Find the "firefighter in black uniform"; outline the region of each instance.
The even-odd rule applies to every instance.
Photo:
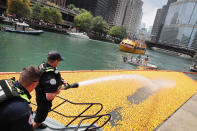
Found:
[[[55,51],[52,51],[48,53],[47,61],[46,63],[42,63],[39,67],[43,72],[43,73],[40,80],[38,85],[36,88],[36,97],[37,107],[36,114],[35,116],[33,125],[34,129],[38,128],[42,129],[48,127],[43,123],[42,123],[46,118],[48,114],[48,113],[51,109],[52,105],[52,101],[60,91],[60,87],[62,84],[66,84],[66,83],[61,77],[60,73],[57,69],[57,67],[60,61],[64,60],[61,56],[59,52]]]
[[[1,98],[0,109],[0,124],[1,130],[12,131],[33,131],[32,121],[31,108],[29,105],[31,96],[30,97],[30,92],[36,87],[39,81],[42,72],[34,66],[30,66],[23,69],[20,76],[19,80],[14,82],[10,80],[1,80],[1,90],[0,88],[1,95],[0,100]],[[4,98],[4,100],[1,99]]]

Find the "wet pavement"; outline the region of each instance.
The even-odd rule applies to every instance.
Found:
[[[197,94],[196,94],[192,97],[182,106],[173,114],[169,117],[169,119],[165,121],[162,125],[157,128],[157,131],[197,131]]]

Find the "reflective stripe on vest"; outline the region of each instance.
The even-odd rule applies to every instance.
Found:
[[[30,100],[26,94],[20,94],[20,97],[24,99],[29,103],[30,103]]]
[[[44,63],[43,63],[39,66],[40,70],[41,70],[45,72],[54,72],[56,70],[52,67],[45,67]]]
[[[12,88],[6,79],[5,81],[11,92],[12,92]]]
[[[30,103],[30,100],[27,95],[23,93],[23,94],[20,93],[21,91],[19,88],[15,87],[17,91],[17,93],[18,91],[20,95],[19,96],[23,99]],[[14,90],[12,89],[13,87],[12,88],[6,79],[5,81],[11,92]]]
[[[46,68],[45,72],[48,72],[53,71],[54,72],[55,71],[54,68]]]

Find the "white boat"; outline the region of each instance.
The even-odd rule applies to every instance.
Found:
[[[197,69],[192,66],[190,66],[190,71],[195,72],[197,72]]]
[[[194,61],[190,67],[190,71],[195,72],[197,72],[197,61]]]
[[[17,22],[15,24],[14,22],[14,26],[15,27],[11,28],[6,27],[5,30],[5,31],[9,32],[20,33],[28,34],[39,35],[45,31],[41,30],[36,30],[28,27],[30,26],[24,22],[23,23]]]
[[[155,65],[148,63],[146,64],[142,63],[138,63],[134,61],[127,61],[128,64],[139,66],[143,67],[145,69],[157,69],[159,68]]]
[[[142,60],[141,62],[137,62],[134,60],[130,61],[132,60],[126,60],[128,59],[125,60],[123,56],[123,60],[125,63],[137,66],[140,66],[144,69],[148,69],[152,70],[157,69],[159,68],[155,65],[148,63],[147,64],[143,63],[142,64]]]
[[[85,33],[75,33],[69,32],[68,31],[69,35],[74,36],[80,38],[89,39],[89,36],[88,38],[87,33],[83,32]]]

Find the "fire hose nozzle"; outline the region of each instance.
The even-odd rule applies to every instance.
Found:
[[[70,84],[67,83],[64,88],[65,90],[69,88],[75,88],[79,87],[79,84],[78,83],[74,83],[70,85]]]

